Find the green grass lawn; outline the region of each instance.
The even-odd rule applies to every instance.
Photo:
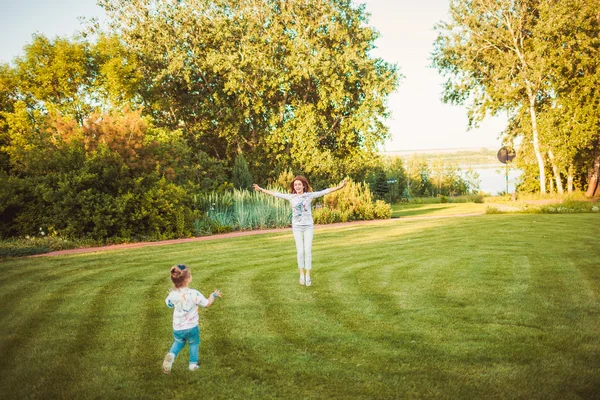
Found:
[[[138,398],[193,399],[593,399],[600,391],[600,214],[546,215],[527,214],[384,221],[366,224],[318,228],[315,233],[313,287],[298,286],[293,238],[289,232],[79,255],[5,260],[0,262],[0,392],[3,398],[128,399]],[[191,286],[207,294],[218,286],[225,297],[201,313],[200,371],[187,371],[187,348],[181,353],[168,377],[161,373],[161,362],[172,341],[171,312],[163,303],[170,285],[167,269],[176,262],[191,265],[194,278]]]
[[[409,204],[396,204],[392,205],[392,218],[396,218],[422,216],[445,216],[457,214],[484,213],[486,209],[487,205],[482,203],[443,203],[421,204],[407,203]]]

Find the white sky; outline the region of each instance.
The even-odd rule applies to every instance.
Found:
[[[389,105],[393,116],[387,121],[392,137],[385,145],[385,151],[396,151],[457,148],[481,148],[496,149],[501,147],[499,136],[506,124],[503,118],[491,118],[484,122],[480,128],[467,131],[467,119],[465,108],[441,103],[440,99],[443,79],[436,70],[429,67],[433,42],[436,36],[433,25],[447,17],[448,0],[355,0],[355,4],[364,3],[371,14],[370,24],[380,32],[381,36],[376,43],[377,48],[373,54],[399,66],[399,70],[405,77],[398,90],[389,99]],[[52,38],[57,35],[70,36],[82,28],[78,17],[102,16],[103,10],[96,4],[96,0],[32,0],[26,1],[0,0],[0,62],[7,63],[22,54],[23,46],[31,42],[32,34],[37,32]]]

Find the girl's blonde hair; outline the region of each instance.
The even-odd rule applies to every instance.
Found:
[[[186,286],[191,276],[190,268],[183,264],[179,264],[171,267],[170,272],[170,276],[173,283],[176,288],[180,288]]]

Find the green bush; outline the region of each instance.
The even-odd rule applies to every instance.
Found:
[[[187,190],[178,186],[155,173],[133,179],[126,176],[117,177],[114,166],[103,162],[102,171],[94,171],[93,161],[88,160],[83,167],[70,172],[37,177],[11,178],[9,184],[0,189],[0,197],[9,198],[0,211],[4,238],[31,236],[36,234],[41,227],[44,231],[51,227],[64,239],[79,239],[88,238],[102,243],[136,240],[156,240],[183,237],[192,235],[194,222],[196,216],[193,210],[193,201]],[[105,169],[112,170],[115,174],[108,173]]]
[[[528,207],[532,212],[547,213],[551,214],[578,213],[596,213],[600,212],[600,206],[592,202],[588,201],[567,200],[560,203],[540,206],[538,207]]]
[[[329,224],[333,223],[342,222],[342,214],[337,210],[332,209],[326,206],[313,209],[313,219],[316,224]]]
[[[372,195],[368,184],[349,181],[344,189],[326,195],[323,200],[323,207],[312,212],[316,224],[320,224],[336,222],[343,222],[357,220],[366,220],[391,218],[391,206],[381,200],[373,201]]]
[[[391,218],[392,212],[391,208],[388,204],[383,201],[379,200],[378,199],[375,203],[373,210],[374,218],[377,219],[387,219]]]
[[[195,231],[194,222],[197,217],[186,179],[177,179],[177,171],[183,171],[179,155],[187,153],[183,140],[174,131],[170,134],[151,130],[137,112],[122,115],[112,114],[88,121],[83,127],[59,117],[42,132],[35,132],[34,127],[28,127],[21,136],[14,132],[15,137],[40,137],[35,146],[19,146],[17,141],[6,147],[12,156],[10,174],[4,173],[0,177],[0,225],[2,238],[33,236],[40,230],[54,229],[58,237],[71,240],[90,239],[100,243],[119,242],[135,240],[158,240],[189,236]]]

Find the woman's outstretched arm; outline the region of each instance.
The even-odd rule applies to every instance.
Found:
[[[341,189],[346,186],[347,182],[345,178],[342,183],[339,185],[334,187],[330,187],[330,193]]]
[[[275,196],[275,193],[269,190],[262,188],[258,185],[257,184],[253,184],[253,186],[254,190],[265,193],[266,194],[273,196]]]

